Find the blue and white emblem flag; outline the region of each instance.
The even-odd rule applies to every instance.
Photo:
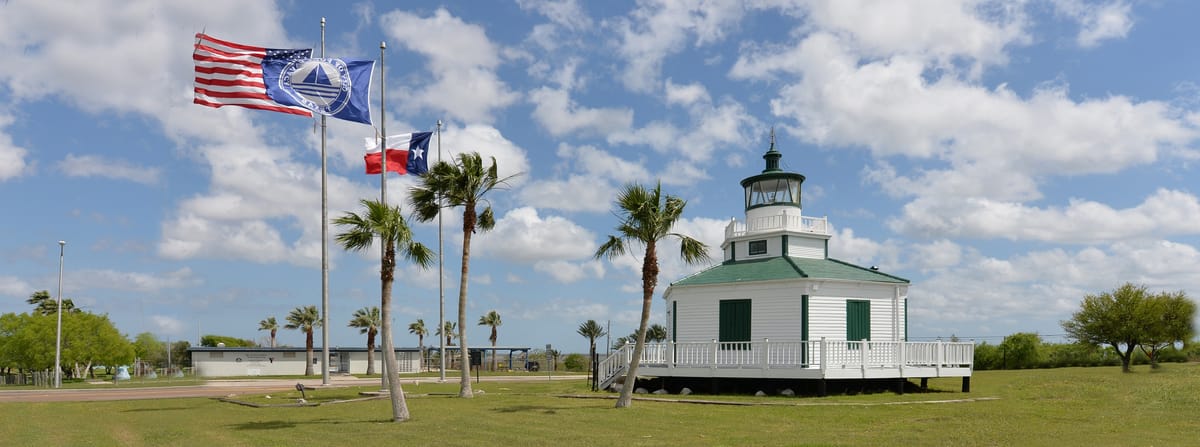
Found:
[[[355,60],[331,58],[309,58],[297,60],[264,62],[263,66],[268,96],[278,103],[303,107],[320,114],[349,121],[371,124],[369,104],[370,85],[375,60]]]

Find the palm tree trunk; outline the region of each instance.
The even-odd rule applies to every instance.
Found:
[[[273,348],[275,348],[276,344],[276,339],[277,329],[272,329],[270,333],[271,337],[270,341],[272,349]]]
[[[383,351],[389,391],[393,413],[393,422],[399,422],[407,421],[410,417],[403,391],[399,382],[398,365],[393,342],[391,323],[391,302],[394,261],[394,248],[389,246],[386,250],[384,265],[382,270],[381,301],[381,311],[383,339]]]
[[[458,319],[461,371],[461,385],[459,398],[473,398],[473,392],[470,379],[470,367],[468,347],[465,328],[467,324],[466,313],[470,247],[472,231],[468,230],[466,222],[470,222],[473,228],[475,219],[474,215],[468,216],[464,213],[464,234],[461,264],[458,311]]]
[[[313,329],[310,327],[306,332],[306,365],[305,374],[306,376],[314,374],[313,367]]]
[[[637,370],[640,362],[640,358],[644,350],[648,324],[654,288],[656,284],[658,271],[655,241],[649,241],[646,245],[646,250],[643,265],[643,301],[637,340],[634,349],[627,374],[619,397],[614,408],[625,408],[631,406],[633,392],[636,385]]]
[[[366,374],[370,375],[375,373],[374,360],[374,348],[375,336],[376,336],[374,332],[368,332],[367,354],[368,360],[368,366]]]

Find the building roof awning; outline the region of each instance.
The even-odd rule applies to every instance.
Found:
[[[872,269],[830,258],[820,259],[779,256],[763,259],[729,261],[702,271],[672,283],[671,287],[701,285],[738,283],[762,281],[798,279],[855,281],[898,284],[908,284],[909,280]]]

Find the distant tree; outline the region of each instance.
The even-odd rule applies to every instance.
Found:
[[[276,346],[276,337],[279,326],[275,317],[271,316],[259,322],[259,331],[265,330],[269,331],[270,337],[270,347],[273,348]]]
[[[286,318],[288,322],[283,328],[293,330],[299,330],[305,334],[306,360],[305,375],[313,375],[313,333],[315,328],[320,327],[321,323],[320,313],[315,305],[297,307],[290,312]]]
[[[419,318],[414,322],[409,324],[408,329],[410,333],[418,336],[418,341],[420,354],[420,366],[422,370],[424,369],[426,356],[425,350],[423,342],[424,338],[429,332],[423,320]]]
[[[487,326],[491,329],[489,338],[492,348],[492,360],[489,364],[489,369],[494,370],[495,356],[495,348],[498,336],[498,327],[502,325],[501,315],[495,310],[491,310],[486,314],[480,317],[478,325],[483,326]]]
[[[1145,317],[1148,323],[1139,342],[1140,349],[1146,354],[1152,368],[1159,368],[1158,353],[1163,349],[1173,345],[1177,342],[1185,342],[1190,340],[1194,332],[1193,322],[1196,311],[1196,305],[1186,295],[1182,290],[1174,293],[1164,292],[1150,296],[1143,305]]]
[[[418,219],[425,222],[431,221],[441,213],[442,208],[453,208],[462,207],[462,245],[458,309],[458,321],[460,349],[460,360],[463,365],[468,365],[468,345],[466,335],[466,319],[469,264],[472,238],[475,233],[491,231],[495,224],[494,213],[486,195],[503,186],[510,177],[499,177],[496,160],[492,156],[490,164],[486,164],[479,152],[459,153],[456,162],[437,162],[426,174],[421,176],[421,184],[411,189],[411,201],[415,208]],[[469,368],[463,367],[461,372],[459,397],[473,398]],[[483,210],[477,210],[482,204]]]
[[[381,325],[380,309],[377,307],[364,307],[354,312],[348,326],[360,329],[360,334],[367,334],[367,357],[368,365],[366,374],[375,374],[374,361],[374,357],[375,339]]]
[[[596,351],[596,339],[607,335],[606,330],[594,320],[587,320],[579,325],[577,329],[578,334],[588,339],[589,345],[588,368],[588,372],[591,372],[592,361],[595,357]]]
[[[445,337],[445,344],[448,346],[454,346],[453,341],[457,336],[457,323],[449,321],[445,321],[443,324],[443,328],[439,328],[437,331],[437,335]]]
[[[662,194],[661,182],[651,189],[635,184],[625,186],[619,194],[616,203],[616,213],[620,221],[616,228],[618,234],[609,236],[607,241],[599,247],[594,256],[598,259],[605,258],[613,259],[630,251],[635,244],[644,247],[642,263],[642,306],[640,320],[639,335],[644,335],[649,324],[651,304],[658,278],[659,270],[657,244],[668,237],[678,238],[680,242],[680,256],[687,264],[696,264],[708,258],[705,244],[689,236],[671,231],[682,215],[686,202],[678,197]],[[635,343],[631,361],[626,372],[626,383],[633,384],[636,380],[639,363],[645,344],[645,336],[639,336]],[[623,387],[615,406],[620,409],[631,406],[634,386]]]
[[[34,312],[44,315],[54,315],[58,310],[58,302],[56,298],[51,296],[47,290],[33,292],[25,302],[34,306]],[[62,301],[62,308],[65,313],[77,313],[81,310],[76,308],[72,300],[65,297]]]
[[[175,368],[190,367],[192,366],[191,355],[190,357],[189,349],[191,346],[189,341],[185,340],[171,342],[172,364]]]
[[[144,332],[136,335],[133,342],[134,352],[136,357],[147,366],[153,368],[165,365],[166,351],[166,345],[153,334],[149,332]]]
[[[650,342],[660,343],[666,341],[669,337],[667,329],[663,325],[655,323],[648,328],[648,332],[645,339]]]
[[[1137,286],[1127,283],[1110,292],[1106,292],[1096,295],[1086,295],[1082,302],[1080,310],[1074,313],[1070,320],[1062,321],[1062,326],[1070,338],[1087,344],[1111,346],[1121,360],[1123,372],[1129,372],[1133,351],[1147,334],[1146,329],[1148,323],[1144,305],[1149,295],[1145,286]]]
[[[587,370],[589,362],[585,360],[583,355],[575,353],[566,355],[563,362],[565,368],[569,371],[583,371]]]
[[[1005,337],[999,347],[1003,358],[1002,363],[1003,369],[1013,369],[1032,368],[1038,366],[1039,360],[1039,348],[1041,344],[1041,338],[1035,333],[1016,333]]]
[[[217,347],[218,345],[223,343],[225,347],[231,348],[236,347],[254,347],[258,344],[252,340],[246,339],[242,339],[230,336],[216,335],[210,334],[202,336],[201,341],[201,346],[208,347]]]

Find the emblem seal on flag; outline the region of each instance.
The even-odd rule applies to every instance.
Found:
[[[353,88],[349,70],[345,62],[339,59],[320,58],[292,61],[284,67],[279,77],[279,88],[302,106],[325,115],[336,115],[349,104]]]

